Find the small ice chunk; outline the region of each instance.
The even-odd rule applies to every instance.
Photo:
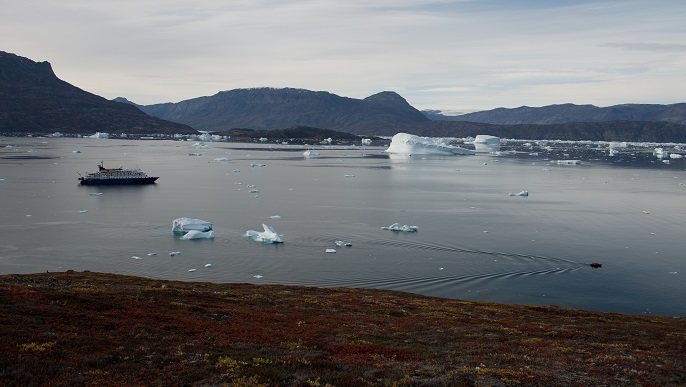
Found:
[[[194,272],[197,270],[193,268],[194,269],[189,269],[188,272]]]
[[[319,156],[319,153],[312,149],[309,149],[303,152],[303,156],[308,157],[315,157]]]
[[[387,227],[381,227],[382,229],[392,231],[414,232],[418,231],[418,227],[416,226],[404,225],[400,225],[399,223],[395,223]]]
[[[336,253],[336,250],[332,248],[328,248],[324,251],[327,253]]]
[[[154,253],[149,253],[146,255],[150,256],[154,256],[157,255],[157,254],[153,252]]]
[[[251,188],[249,191],[249,193],[259,193],[259,190],[256,188]]]
[[[204,265],[206,266],[203,266],[207,268],[212,266],[212,264],[208,264],[210,263]]]
[[[263,278],[263,276],[261,275],[254,275],[253,277],[257,279]]]
[[[76,150],[72,151],[72,153],[81,153],[81,151],[79,150]]]
[[[187,240],[198,239],[213,239],[214,235],[213,231],[207,231],[205,232],[197,230],[190,230],[190,231],[181,237],[181,239]]]
[[[650,212],[648,211],[644,211],[646,210],[642,211],[644,214],[650,214]]]
[[[518,192],[511,192],[507,194],[510,196],[517,196],[528,197],[529,195],[528,191],[522,191]]]
[[[252,162],[251,165],[251,167],[262,167],[266,166],[265,164],[254,162]]]
[[[133,256],[130,258],[137,260],[141,260],[142,258],[138,256]]]
[[[88,213],[88,210],[80,210],[79,213],[82,214]]]
[[[182,253],[178,251],[173,251],[175,252],[170,252],[169,255],[172,256],[180,255]]]
[[[263,243],[283,243],[283,235],[277,233],[272,227],[262,224],[264,231],[260,232],[252,230],[248,230],[245,235],[255,241]]]
[[[273,215],[269,217],[272,219],[281,219],[281,216],[279,215]]]
[[[104,194],[101,192],[92,192],[88,194],[91,196],[101,196]]]
[[[355,175],[350,173],[343,175],[347,178],[351,178],[356,176]]]
[[[560,165],[581,165],[581,160],[557,160],[557,164]]]
[[[341,247],[351,247],[352,245],[352,243],[346,242],[340,240],[336,240],[338,241],[335,241],[336,246]]]
[[[185,232],[195,230],[204,232],[212,230],[212,223],[203,220],[184,217],[180,218],[176,218],[173,222],[172,232]]]
[[[231,159],[227,157],[218,157],[220,158],[215,158],[214,161],[217,162],[227,162],[231,161]]]
[[[241,171],[238,169],[234,169],[233,171],[234,173],[238,173]]]

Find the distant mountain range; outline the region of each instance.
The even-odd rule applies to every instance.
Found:
[[[477,122],[504,125],[533,124],[559,124],[575,122],[640,121],[660,121],[686,124],[686,102],[668,105],[648,104],[625,104],[606,107],[599,107],[592,105],[563,104],[540,107],[532,107],[524,106],[510,109],[502,108],[453,116],[446,116],[437,111],[425,111],[425,115],[433,120],[462,121]]]
[[[82,90],[57,78],[48,62],[37,63],[10,53],[0,52],[0,133],[50,133],[55,131],[84,134],[97,132],[151,134],[191,134],[200,131],[232,132],[237,135],[245,132],[236,129],[269,130],[292,128],[287,133],[317,137],[333,135],[328,130],[368,136],[390,136],[400,132],[439,137],[463,137],[488,134],[506,138],[611,141],[686,142],[686,104],[660,105],[629,104],[601,108],[590,105],[554,105],[537,108],[498,109],[455,116],[445,116],[436,111],[420,112],[395,92],[386,91],[361,99],[343,97],[327,92],[288,88],[282,89],[269,88],[237,89],[179,102],[150,105],[137,105],[123,97],[110,101]]]
[[[58,131],[62,133],[78,133],[82,134],[100,132],[136,134],[178,133],[183,134],[198,133],[194,129],[186,125],[151,117],[131,105],[114,102],[82,90],[58,79],[48,61],[38,63],[16,55],[0,51],[0,133],[52,133]]]

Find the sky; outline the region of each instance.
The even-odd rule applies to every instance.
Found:
[[[605,106],[627,103],[650,103],[665,104],[686,102],[686,1],[680,0],[296,0],[42,0],[0,0],[0,49],[38,62],[48,61],[59,78],[86,91],[111,99],[121,96],[142,105],[185,100],[239,88],[288,87],[327,92],[350,98],[364,98],[382,91],[395,91],[416,108],[441,110],[448,114],[494,109],[569,103]]]

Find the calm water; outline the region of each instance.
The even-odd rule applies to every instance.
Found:
[[[320,158],[305,159],[299,146],[210,143],[211,149],[193,149],[193,142],[72,139],[0,138],[0,274],[74,270],[88,270],[175,280],[385,288],[466,300],[561,306],[595,310],[681,316],[686,316],[686,232],[686,174],[681,159],[668,165],[645,158],[620,162],[588,155],[579,166],[560,166],[549,161],[546,154],[488,155],[420,158],[388,157],[381,147],[318,147]],[[94,172],[102,159],[107,166],[138,167],[160,178],[155,186],[85,187],[77,185],[78,173]],[[171,233],[172,220],[179,217],[199,218],[214,223],[215,240],[184,241]],[[262,245],[241,236],[248,230],[260,230],[263,222],[273,227],[286,238],[282,245]],[[380,229],[395,222],[419,226],[416,233],[391,232]],[[530,197],[510,197],[507,193],[528,190]],[[353,247],[335,247],[336,239],[352,243]],[[587,266],[593,260],[603,263],[601,270]],[[248,185],[255,185],[260,194],[249,193]],[[265,167],[251,167],[252,162],[263,163]],[[336,248],[337,253],[325,253],[326,248]],[[213,161],[228,156],[229,162]]]

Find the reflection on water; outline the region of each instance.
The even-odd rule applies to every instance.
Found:
[[[573,146],[564,144],[550,150],[534,146],[505,144],[499,154],[481,153],[471,157],[385,155],[384,148],[340,147],[317,147],[318,158],[304,158],[301,153],[308,147],[213,143],[198,156],[187,156],[196,151],[188,142],[63,139],[0,138],[0,188],[3,215],[0,222],[0,273],[24,273],[51,270],[94,270],[158,278],[196,281],[276,283],[322,286],[353,286],[395,289],[451,298],[565,306],[599,310],[684,316],[686,295],[681,279],[685,272],[683,227],[685,184],[683,159],[665,165],[647,150],[623,149],[613,156],[597,146]],[[156,184],[140,186],[79,186],[78,174],[94,169],[102,159],[109,165],[136,167],[160,178]],[[172,220],[181,217],[200,218],[214,223],[215,240],[182,240],[171,232]],[[262,222],[284,234],[284,244],[264,245],[243,237],[247,230],[261,229]],[[395,223],[418,225],[416,233],[390,232],[380,228]],[[560,159],[581,159],[582,165],[565,166],[555,163]],[[531,194],[526,198],[507,195],[525,190]],[[351,247],[336,246],[337,239],[351,242]],[[592,261],[602,262],[602,270],[589,267]],[[213,161],[226,156],[231,162]]]

